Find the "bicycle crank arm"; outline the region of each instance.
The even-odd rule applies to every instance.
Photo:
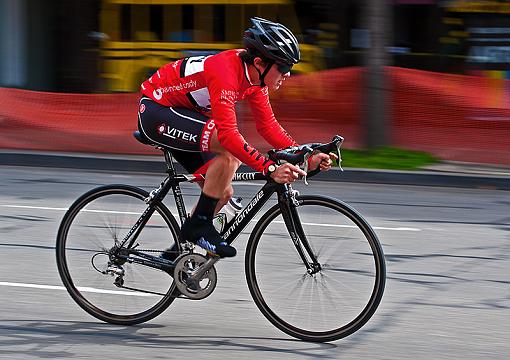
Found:
[[[206,262],[196,270],[191,272],[190,277],[192,280],[196,281],[200,281],[206,272],[220,259],[218,256],[216,256],[208,258]]]
[[[174,278],[177,289],[186,297],[193,300],[200,300],[210,295],[216,287],[217,279],[216,271],[214,265],[219,259],[219,257],[212,258],[208,258],[200,254],[194,253],[192,254],[182,255],[176,259],[176,263],[174,273]]]

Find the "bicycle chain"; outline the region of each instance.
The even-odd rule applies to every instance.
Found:
[[[130,253],[134,251],[143,252],[164,252],[164,250],[147,249],[130,249],[128,250]]]
[[[157,249],[159,250],[153,249],[143,249],[134,248],[130,249],[125,249],[130,253],[134,252],[132,251],[145,252],[158,252],[160,253],[165,251],[166,250]],[[185,249],[183,253],[187,251]]]

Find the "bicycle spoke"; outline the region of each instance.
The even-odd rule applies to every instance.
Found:
[[[354,331],[369,319],[379,300],[372,302],[371,297],[376,296],[380,299],[383,288],[378,280],[385,270],[376,271],[375,257],[380,258],[378,265],[382,262],[382,252],[374,254],[371,242],[377,244],[377,238],[367,238],[366,233],[349,217],[342,212],[344,208],[334,201],[321,199],[316,201],[303,201],[297,209],[305,237],[317,261],[309,273],[299,257],[285,226],[281,226],[283,221],[278,208],[268,217],[260,228],[255,228],[253,237],[247,247],[248,270],[247,275],[250,290],[261,311],[280,329],[294,336],[305,339],[319,341],[342,337]],[[299,262],[302,270],[296,271]],[[363,321],[358,321],[363,313]]]
[[[81,307],[93,315],[103,320],[115,323],[128,324],[143,322],[155,316],[172,302],[173,297],[166,295],[172,287],[173,280],[170,275],[160,270],[144,265],[119,259],[111,263],[109,252],[114,245],[119,244],[144,212],[148,205],[143,200],[147,195],[142,191],[128,186],[124,188],[104,187],[86,194],[73,205],[79,207],[77,211],[70,211],[63,221],[64,232],[59,231],[59,238],[57,242],[59,271],[68,290]],[[169,214],[157,210],[158,216],[151,216],[149,224],[141,229],[137,242],[142,248],[160,251],[172,245],[176,239],[175,220],[170,221]],[[160,294],[140,295],[142,290]],[[123,285],[132,289],[120,288],[116,285]]]
[[[341,294],[336,292],[333,295],[332,292],[331,287],[326,285],[326,277],[323,273],[320,276],[320,281],[318,281],[323,291],[320,293],[324,293],[326,301],[327,300],[329,300],[330,305],[334,307],[336,309],[334,310],[339,310],[337,299],[341,298]],[[323,297],[319,297],[319,302],[322,298]],[[321,305],[323,305],[322,302]],[[323,310],[325,310],[324,307]]]
[[[296,294],[292,297],[296,300],[294,302],[295,304],[293,310],[289,316],[289,318],[294,319],[297,315],[298,317],[302,315],[301,312],[298,312],[298,304],[302,304],[302,299],[305,295],[309,295],[306,291],[306,284],[305,286],[295,287],[293,289],[292,293],[294,293],[298,290],[298,294]],[[300,282],[304,285],[306,281],[306,277],[303,276],[302,280]],[[299,283],[295,285],[297,285],[300,283],[298,282]]]

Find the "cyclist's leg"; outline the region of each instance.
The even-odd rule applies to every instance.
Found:
[[[198,202],[192,215],[182,226],[181,231],[183,238],[195,243],[211,252],[223,257],[235,256],[236,252],[234,248],[225,243],[214,227],[212,221],[216,208],[221,206],[219,200],[223,198],[235,171],[240,163],[220,145],[216,135],[214,121],[197,112],[187,109],[165,107],[147,98],[142,98],[138,115],[140,131],[151,140],[166,147],[177,150],[199,153],[216,153],[215,158],[211,161],[206,173],[206,180]]]
[[[207,169],[205,183],[204,181],[203,192],[209,195],[220,199],[218,203],[218,210],[227,203],[229,199],[233,196],[233,188],[231,184],[232,179],[235,173],[238,169],[241,163],[237,158],[225,149],[220,143],[217,136],[217,130],[215,129],[211,138],[210,148],[216,155],[213,161],[211,161]]]
[[[220,208],[232,195],[233,191],[231,185],[232,176],[241,164],[237,159],[220,145],[216,133],[216,129],[209,138],[210,142],[208,148],[217,155],[208,165],[205,180],[199,200],[191,217],[183,224],[182,233],[187,239],[195,243],[209,251],[223,257],[228,257],[235,256],[236,252],[235,248],[225,243],[212,224],[212,220],[216,209]]]
[[[216,157],[216,154],[212,152],[192,153],[178,150],[171,150],[172,154],[177,161],[185,168],[188,173],[195,174],[206,174],[209,167],[213,162]],[[214,212],[216,215],[220,210],[232,197],[234,192],[232,185],[229,185],[225,190],[218,203]],[[196,183],[203,189],[204,185],[204,181]],[[192,214],[195,208],[191,212]]]
[[[193,153],[177,150],[171,150],[174,157],[189,173],[202,174],[208,173],[209,166],[210,166],[217,160],[215,154],[210,152],[202,153]],[[233,188],[230,184],[224,191],[222,196],[219,200],[214,210],[214,214],[217,214],[233,195]],[[166,249],[161,256],[168,260],[174,260],[178,255],[178,250],[176,244],[174,247]],[[203,189],[204,187],[204,181],[197,184]],[[195,211],[195,206],[190,213],[193,214]]]
[[[220,199],[215,210],[216,214],[226,202],[233,196],[233,189],[230,184],[232,178],[240,163],[237,159],[222,147],[218,140],[214,122],[204,115],[192,110],[179,108],[172,108],[161,105],[148,98],[143,97],[140,102],[139,116],[139,129],[147,137],[157,143],[170,148],[176,160],[190,173],[209,173],[214,179],[199,184],[204,191],[211,196]]]

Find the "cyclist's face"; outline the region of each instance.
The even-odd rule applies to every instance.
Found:
[[[274,64],[266,75],[264,80],[270,90],[278,90],[279,88],[288,77],[290,77],[290,71],[283,73],[279,70],[279,67],[275,64]]]
[[[282,84],[290,75],[290,71],[289,67],[281,66],[276,65],[278,64],[273,64],[268,72],[265,76],[264,81],[270,90],[278,90]],[[263,73],[268,65],[262,62],[260,58],[256,58],[254,62],[254,66],[257,67],[260,72]],[[284,73],[281,71],[287,71]]]

